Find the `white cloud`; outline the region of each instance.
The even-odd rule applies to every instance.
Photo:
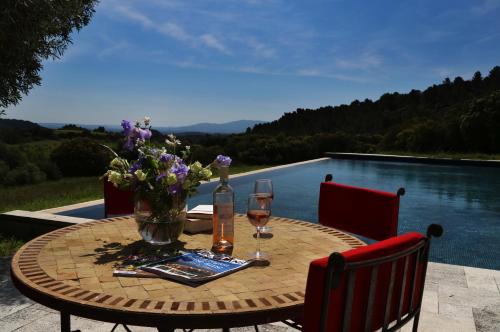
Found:
[[[229,54],[230,53],[226,46],[221,43],[216,37],[211,34],[202,34],[199,39],[205,45],[209,47],[217,50],[223,53]]]
[[[296,75],[301,76],[310,77],[314,77],[327,78],[339,80],[360,83],[366,83],[371,81],[367,78],[355,76],[342,74],[332,73],[327,72],[329,71],[324,71],[317,69],[301,69],[297,71]]]
[[[196,47],[203,45],[210,48],[225,54],[230,54],[228,47],[223,44],[217,37],[210,33],[206,33],[199,36],[191,34],[178,24],[171,22],[158,23],[148,16],[136,9],[125,5],[112,3],[111,7],[113,11],[119,14],[124,18],[135,23],[141,24],[144,28],[153,30],[170,38],[189,44],[189,46]]]
[[[247,42],[248,46],[253,49],[256,56],[264,58],[276,58],[276,51],[275,49],[264,44],[260,42],[254,38],[249,38]]]
[[[174,23],[168,22],[165,23],[157,27],[157,29],[159,32],[164,34],[174,39],[181,41],[190,41],[194,38],[189,34],[180,26]]]
[[[371,52],[366,52],[357,57],[352,57],[348,59],[335,59],[335,63],[338,68],[343,69],[366,69],[379,68],[383,61],[380,55],[378,55]]]
[[[126,41],[121,41],[119,42],[111,42],[111,44],[107,47],[98,52],[98,57],[103,57],[113,55],[121,52],[129,48],[130,48],[130,44]]]
[[[116,12],[120,14],[124,17],[130,20],[140,24],[144,26],[144,27],[151,28],[155,27],[155,25],[151,19],[147,16],[137,11],[132,9],[129,7],[121,5],[116,5],[112,7]]]

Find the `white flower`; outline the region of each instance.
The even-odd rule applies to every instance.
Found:
[[[190,164],[190,169],[194,172],[198,172],[202,170],[202,168],[203,168],[201,163],[197,161],[195,162],[191,165]]]
[[[168,173],[167,179],[167,181],[166,179],[168,185],[172,185],[176,183],[177,182],[177,178],[175,174],[174,173],[170,173],[169,175]]]
[[[144,124],[145,126],[149,126],[151,121],[150,117],[146,116],[144,118]]]
[[[166,141],[165,139],[166,144],[171,145],[169,146],[174,146],[182,144],[181,143],[181,141],[177,139],[176,138],[173,134],[169,134],[167,137]]]
[[[115,168],[119,168],[123,166],[123,161],[119,158],[115,158],[110,162],[110,166]]]
[[[139,169],[140,170],[136,170],[134,174],[135,174],[135,175],[139,181],[143,181],[146,180],[147,174],[143,172],[143,171]]]
[[[212,175],[212,171],[210,169],[206,168],[204,168],[201,172],[201,174],[204,178],[209,179]]]
[[[121,184],[122,180],[121,174],[118,172],[114,171],[110,170],[112,171],[108,171],[108,181],[113,183],[115,186],[119,186]]]

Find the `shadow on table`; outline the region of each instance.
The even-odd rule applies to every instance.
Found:
[[[83,257],[94,256],[96,257],[95,264],[102,264],[115,263],[115,265],[121,265],[126,264],[137,265],[146,263],[177,255],[179,254],[179,251],[185,249],[186,242],[178,241],[172,244],[160,246],[152,245],[142,240],[139,240],[131,243],[125,244],[117,242],[104,243],[102,247],[96,248],[92,254],[83,255]]]

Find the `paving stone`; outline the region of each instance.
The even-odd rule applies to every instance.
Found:
[[[435,332],[437,331],[444,332],[450,331],[451,332],[475,332],[476,330],[474,322],[472,318],[464,319],[452,318],[433,313],[422,311],[421,316],[419,321],[419,325],[418,332]],[[413,321],[411,321],[401,328],[401,332],[412,332]]]
[[[439,302],[439,315],[447,317],[460,319],[461,318],[468,318],[473,319],[473,315],[472,308],[471,306],[464,306],[455,304],[445,303],[441,302],[440,304]]]
[[[493,275],[478,275],[467,273],[466,274],[466,278],[468,286],[468,288],[473,288],[482,289],[493,292],[493,293],[497,293],[500,295],[499,291],[498,286]]]
[[[475,320],[476,330],[479,332],[496,332],[500,331],[500,305],[496,305],[492,306],[487,306],[481,309],[477,308],[473,308],[473,315]]]
[[[467,288],[448,285],[447,284],[443,285],[439,284],[439,303],[445,303],[457,305],[462,306],[469,306],[479,308],[490,305],[496,305],[500,304],[500,297],[498,292],[492,292],[487,290],[474,288]]]
[[[0,319],[32,305],[35,302],[33,302],[19,293],[10,280],[8,280],[0,284]]]
[[[434,283],[441,285],[451,285],[456,286],[467,287],[467,283],[465,275],[464,266],[459,266],[446,264],[434,263],[429,263],[427,272],[426,281],[430,284]]]
[[[25,326],[35,321],[42,319],[48,315],[53,314],[47,310],[49,309],[38,304],[31,304],[31,305],[15,312],[0,319],[0,331],[13,331],[20,328]],[[55,329],[52,328],[44,331],[52,331]],[[37,331],[43,331],[42,329]]]
[[[438,314],[438,294],[437,290],[435,291],[430,291],[426,288],[423,295],[422,304],[422,310]]]

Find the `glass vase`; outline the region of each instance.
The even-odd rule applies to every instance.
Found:
[[[151,208],[151,204],[146,200],[136,200],[134,206],[134,214],[140,236],[147,242],[154,245],[164,245],[176,242],[183,231],[186,218],[187,206],[185,200],[182,200],[166,211],[162,212],[155,211]]]

